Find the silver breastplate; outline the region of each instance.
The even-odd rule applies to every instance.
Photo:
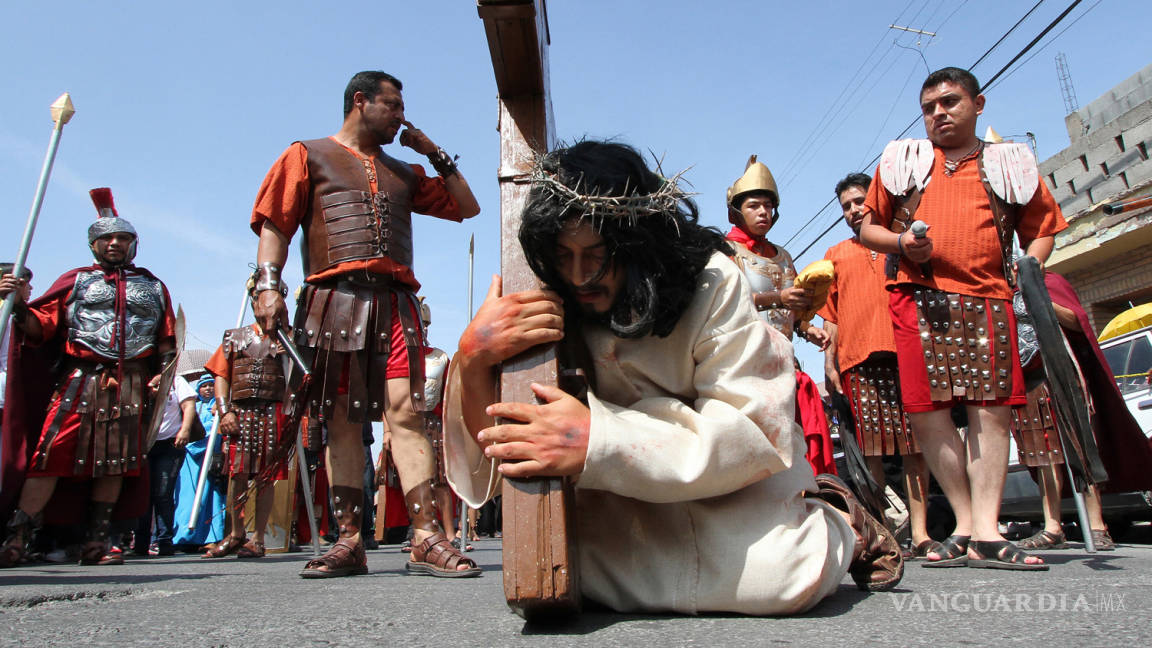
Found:
[[[432,352],[425,356],[425,403],[429,410],[434,409],[440,402],[443,395],[444,378],[449,359],[446,353],[435,347]]]
[[[104,357],[115,358],[119,357],[117,338],[117,318],[115,313],[116,291],[114,284],[106,282],[100,270],[78,273],[66,310],[69,341],[83,346]],[[124,334],[124,358],[134,358],[155,346],[157,331],[165,312],[165,302],[161,282],[130,272],[126,276],[126,330]]]

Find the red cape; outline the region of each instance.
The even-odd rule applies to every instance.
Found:
[[[1052,272],[1045,272],[1045,284],[1053,302],[1075,312],[1082,331],[1063,330],[1079,364],[1095,408],[1096,418],[1093,427],[1100,455],[1109,476],[1108,480],[1100,485],[1101,492],[1109,493],[1152,490],[1152,441],[1146,437],[1129,411],[1116,385],[1112,374],[1095,337],[1087,315],[1070,283],[1063,277]]]
[[[63,341],[60,337],[37,347],[23,345],[23,336],[13,329],[13,338],[9,350],[7,379],[0,441],[3,445],[0,488],[0,521],[5,524],[17,504],[31,458],[40,435],[57,377],[55,373],[63,351]],[[44,522],[51,524],[74,524],[78,518],[77,514],[86,515],[90,480],[60,479],[44,513]],[[147,462],[143,463],[141,476],[124,479],[119,500],[113,514],[113,519],[127,519],[143,515],[147,507],[149,492]],[[73,288],[77,273],[101,268],[95,264],[70,270],[58,278],[44,294],[29,303],[29,307],[36,307],[66,295]],[[152,279],[157,278],[145,269],[128,265],[132,269]],[[169,317],[171,313],[170,299],[165,288]]]
[[[834,457],[834,452],[823,404],[815,382],[804,372],[796,370],[797,386],[796,420],[802,426],[807,449],[806,456],[816,475],[823,474],[837,475]]]

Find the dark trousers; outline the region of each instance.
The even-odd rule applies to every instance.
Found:
[[[173,439],[157,440],[147,454],[150,473],[150,505],[147,513],[139,519],[135,533],[134,545],[137,550],[147,550],[153,529],[152,523],[155,516],[155,534],[156,544],[160,547],[171,547],[175,531],[175,514],[176,506],[174,496],[178,475],[184,459],[185,450],[176,448]]]

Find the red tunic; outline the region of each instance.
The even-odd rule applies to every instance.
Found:
[[[1010,300],[1013,296],[1003,273],[1000,245],[987,193],[980,179],[978,157],[962,162],[951,177],[944,173],[944,154],[940,148],[933,147],[935,157],[928,185],[924,189],[915,217],[931,226],[928,233],[933,242],[932,266],[934,278],[926,280],[906,258],[902,259],[897,278],[886,282],[888,286],[910,283],[924,285],[947,292],[979,297]],[[1021,245],[1025,248],[1035,239],[1054,235],[1068,226],[1044,182],[1040,182],[1031,200],[1019,210],[1016,226]],[[864,203],[873,213],[873,222],[887,228],[891,223],[894,199],[880,180],[879,166]]]

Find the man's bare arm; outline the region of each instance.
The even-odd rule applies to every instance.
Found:
[[[276,290],[263,290],[257,295],[253,305],[253,311],[257,322],[264,332],[270,332],[282,325],[286,327],[288,323],[288,315],[284,297]],[[257,265],[272,263],[282,270],[287,259],[290,239],[269,222],[265,221],[262,227],[259,240],[257,256]]]
[[[829,343],[825,353],[825,377],[829,390],[839,393],[843,393],[836,356],[838,344],[838,327],[835,323],[825,320],[823,326],[829,337]]]

